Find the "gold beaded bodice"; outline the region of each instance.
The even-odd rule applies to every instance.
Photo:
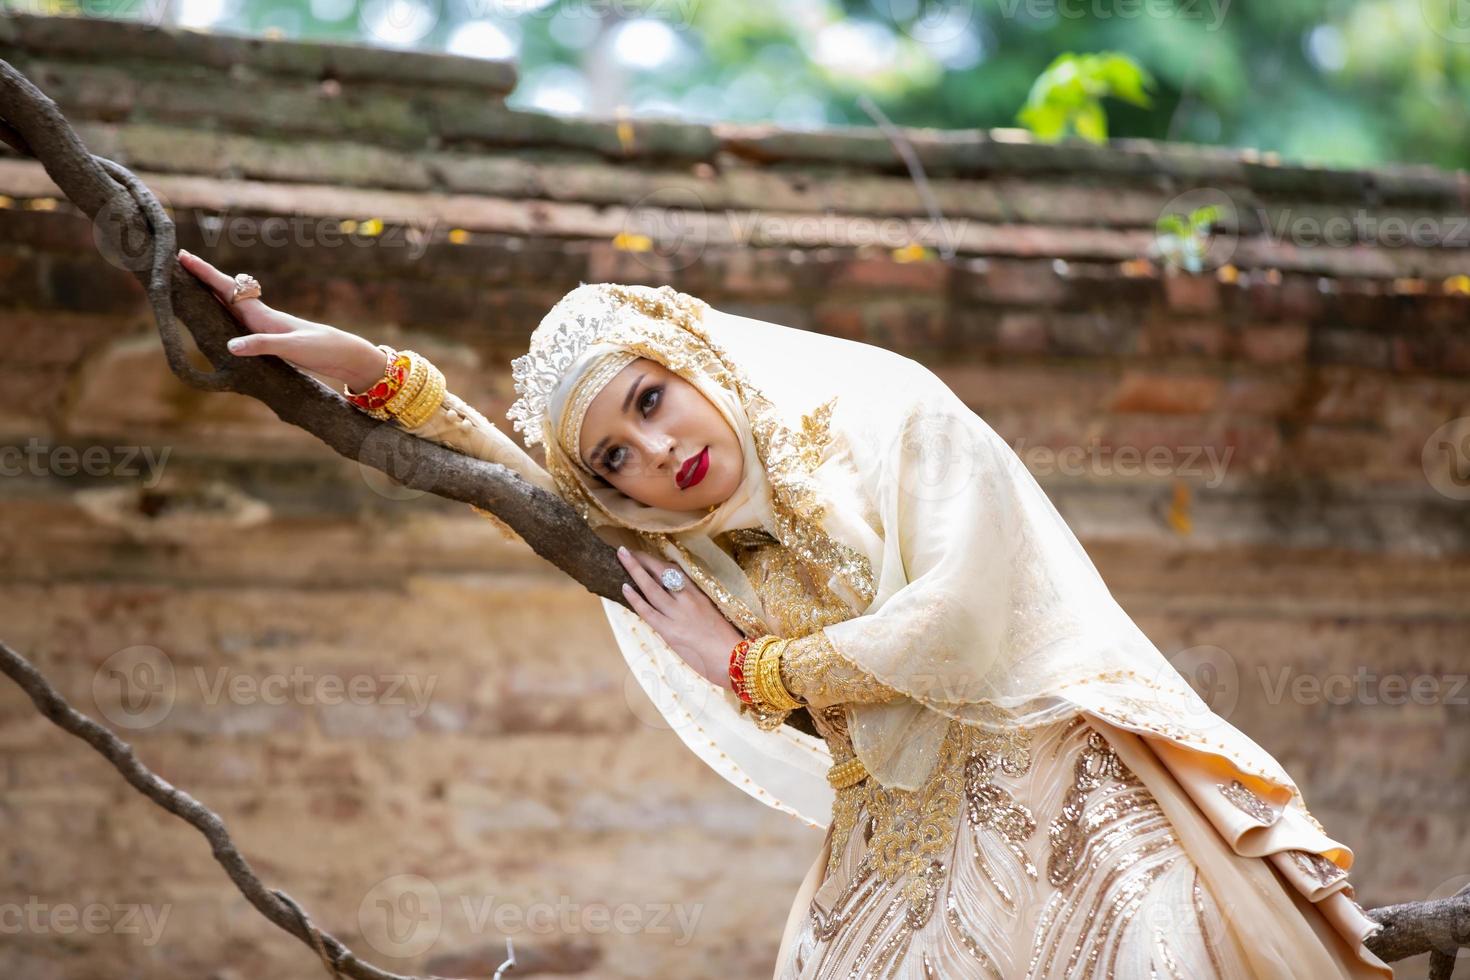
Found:
[[[851,617],[851,608],[826,589],[798,557],[775,541],[750,534],[727,542],[761,599],[769,625],[780,635],[795,638],[784,654],[780,673],[789,691],[806,701],[815,728],[827,743],[835,765],[855,757],[849,733],[849,704],[879,702],[904,696],[842,656],[828,641],[821,628]],[[871,778],[837,790],[833,808],[833,839],[828,872],[834,869],[852,831],[864,813],[872,820],[871,847],[879,877],[892,882],[907,875],[914,888],[916,901],[935,884],[929,863],[949,846],[958,824],[966,771],[981,763],[1013,769],[1025,766],[1026,749],[1024,732],[1003,737],[954,722],[947,734],[938,764],[926,784],[915,791],[887,790]]]
[[[842,599],[820,584],[820,576],[790,550],[763,532],[742,530],[727,533],[720,541],[740,564],[761,600],[766,620],[776,634],[793,639],[782,658],[781,676],[788,689],[805,701],[814,726],[827,743],[836,763],[854,757],[848,734],[846,703],[887,699],[901,696],[838,654],[822,631],[823,627],[851,618],[852,611]]]

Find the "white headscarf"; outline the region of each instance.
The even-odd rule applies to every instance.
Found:
[[[835,650],[906,696],[892,702],[850,705],[853,749],[883,786],[916,790],[929,775],[951,718],[989,728],[1052,723],[1085,709],[1133,731],[1157,734],[1213,758],[1219,770],[1279,807],[1298,795],[1294,783],[1269,753],[1210,710],[1114,600],[1085,551],[1013,449],[923,365],[881,348],[722,312],[675,290],[603,283],[574,288],[548,313],[516,368],[522,399],[509,413],[529,439],[557,431],[558,413],[577,378],[613,349],[658,360],[700,388],[738,432],[748,466],[739,492],[711,515],[678,514],[644,506],[609,487],[594,486],[581,462],[544,437],[550,477],[605,541],[650,549],[682,567],[748,637],[770,631],[758,596],[737,563],[714,540],[723,529],[760,526],[805,561],[852,608],[853,617],[824,628]],[[666,721],[701,758],[743,790],[818,827],[828,822],[833,793],[823,777],[830,760],[824,743],[782,724],[754,724],[735,695],[702,679],[635,613],[616,602],[603,602],[621,651]]]
[[[773,523],[769,486],[751,435],[748,419],[735,393],[704,375],[686,370],[677,372],[712,403],[738,437],[744,456],[742,480],[730,497],[712,510],[699,512],[677,511],[646,505],[605,484],[582,464],[578,446],[557,444],[558,453],[575,469],[576,475],[605,518],[623,527],[657,533],[692,532],[712,537],[732,528],[759,527]],[[584,415],[587,405],[624,365],[641,356],[649,356],[615,343],[593,343],[577,357],[550,396],[547,409],[548,433],[557,433],[574,425],[579,427],[581,419],[563,419],[581,379],[590,372],[601,371],[601,380],[579,392],[579,414]]]

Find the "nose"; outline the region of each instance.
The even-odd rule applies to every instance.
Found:
[[[640,437],[642,450],[650,461],[651,465],[660,469],[678,465],[678,461],[675,457],[673,450],[674,446],[674,439],[668,433],[646,433]]]

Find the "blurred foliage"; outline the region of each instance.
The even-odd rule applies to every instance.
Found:
[[[865,93],[898,125],[947,129],[1013,127],[1044,72],[1056,72],[1058,53],[1115,53],[1133,60],[1155,84],[1152,98],[1110,98],[1103,103],[1110,135],[1253,147],[1288,159],[1346,166],[1408,161],[1470,169],[1470,4],[1462,0],[1281,0],[1250,4],[1216,0],[621,0],[0,0],[0,8],[170,21],[224,31],[348,41],[517,59],[522,75],[512,105],[606,115],[623,106],[633,115],[776,123],[785,126],[872,125],[855,98]],[[1076,132],[1098,132],[1099,120],[1084,98],[1068,120]]]
[[[1168,213],[1160,216],[1156,223],[1156,236],[1152,249],[1169,265],[1184,269],[1191,273],[1201,273],[1214,223],[1221,218],[1221,209],[1213,204],[1191,210],[1188,214]]]
[[[1081,55],[1067,52],[1057,56],[1032,86],[1025,105],[1017,115],[1018,121],[1044,141],[1055,142],[1072,132],[1094,143],[1104,143],[1107,138],[1106,110],[1101,100],[1110,96],[1147,108],[1152,104],[1144,88],[1154,86],[1153,78],[1130,57],[1113,52]]]

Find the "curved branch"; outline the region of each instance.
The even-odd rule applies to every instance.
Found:
[[[1450,980],[1457,950],[1470,944],[1470,885],[1453,896],[1436,900],[1397,904],[1368,910],[1367,915],[1386,927],[1367,941],[1367,947],[1387,963],[1427,952],[1431,954],[1430,980]]]
[[[173,224],[146,186],[118,163],[90,154],[55,104],[9,63],[0,59],[0,119],[41,162],[62,192],[97,224],[100,213],[109,220],[100,224],[116,254],[135,256],[140,250],[123,248],[121,242],[151,242],[148,267],[132,270],[148,291],[171,368],[183,381],[201,389],[245,394],[264,402],[284,421],[308,431],[343,456],[379,468],[403,485],[482,508],[506,522],[534,551],[595,594],[630,608],[621,586],[630,581],[615,552],[560,497],[527,483],[511,470],[416,437],[389,422],[379,422],[357,410],[338,393],[274,356],[236,358],[227,350],[227,341],[240,333],[240,325],[221,300],[177,264]],[[215,371],[207,374],[189,365],[174,319],[175,308]],[[785,723],[815,737],[816,733],[805,710],[790,713]],[[370,434],[374,438],[372,458],[364,458],[363,445]]]
[[[361,980],[420,980],[380,970],[358,958],[345,944],[314,926],[297,903],[282,892],[264,887],[237,849],[220,817],[187,793],[167,783],[140,762],[129,745],[106,728],[74,709],[26,659],[0,641],[0,670],[10,677],[30,698],[40,712],[59,727],[87,743],[99,753],[140,793],[199,830],[209,842],[213,855],[245,898],[273,923],[318,951],[329,971]]]
[[[343,456],[380,468],[404,485],[484,508],[508,523],[534,551],[597,595],[628,606],[620,588],[628,578],[612,549],[559,497],[527,483],[508,468],[461,454],[365,415],[328,387],[273,356],[236,358],[227,351],[227,341],[240,333],[240,324],[214,294],[177,264],[172,223],[148,189],[122,166],[89,153],[53,102],[7,62],[0,60],[0,117],[39,160],[61,191],[91,219],[119,254],[137,255],[137,247],[123,248],[120,243],[149,242],[152,259],[145,268],[132,270],[148,291],[172,369],[186,382],[209,390],[227,390],[262,400],[284,421],[307,430]],[[176,311],[216,371],[203,373],[188,363],[173,317]],[[389,472],[390,461],[408,459],[416,463],[409,472]],[[361,458],[367,436],[373,436],[374,458]]]
[[[186,382],[202,389],[243,393],[264,402],[284,421],[307,430],[343,456],[375,466],[405,485],[486,509],[509,524],[534,551],[597,595],[627,605],[620,586],[628,579],[614,553],[559,497],[529,484],[508,468],[455,452],[362,414],[334,391],[272,356],[233,358],[224,344],[239,332],[239,324],[215,296],[177,265],[172,222],[142,182],[120,165],[90,153],[53,102],[7,62],[0,60],[0,139],[20,152],[37,157],[60,190],[93,221],[106,208],[118,241],[150,241],[152,259],[145,270],[133,270],[148,291],[172,370]],[[408,980],[359,962],[339,941],[316,930],[299,906],[281,893],[265,890],[235,849],[217,815],[147,770],[119,738],[71,708],[29,663],[0,642],[0,668],[17,682],[48,718],[100,751],[140,792],[201,830],[237,886],[271,921],[316,948],[323,946],[337,971],[372,980]],[[1434,952],[1436,973],[1470,937],[1470,896],[1463,892],[1453,898],[1393,905],[1367,912],[1386,927],[1366,943],[1375,954],[1389,962],[1425,952]],[[385,440],[386,460],[413,458],[419,463],[405,475],[360,455],[367,436]],[[215,370],[206,374],[189,363],[173,318],[176,309]],[[805,712],[789,715],[788,723],[814,734]]]

